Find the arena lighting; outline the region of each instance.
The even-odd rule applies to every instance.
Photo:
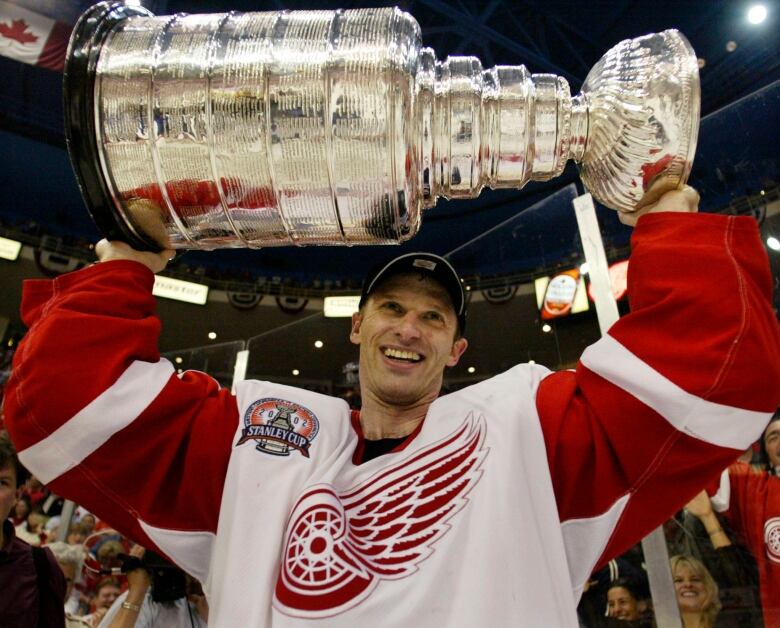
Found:
[[[22,247],[22,243],[17,241],[1,237],[0,238],[0,258],[12,261],[15,261],[19,256],[20,251]]]
[[[726,46],[726,50],[729,52],[734,52],[737,48],[737,44],[735,41],[731,40],[727,42]]]
[[[318,349],[322,348],[324,345],[323,341],[319,340],[316,340],[314,343],[314,347]]]
[[[579,271],[581,275],[585,275],[589,273],[589,266],[588,262],[584,262],[579,268]]]
[[[767,16],[767,8],[763,5],[757,4],[751,6],[748,11],[747,16],[748,21],[752,24],[758,24],[763,23]]]
[[[546,323],[544,324],[543,324],[541,328],[542,332],[547,333],[551,332],[552,331],[552,327],[548,324]]]
[[[292,371],[292,375],[294,376],[298,376],[300,373],[301,372],[297,369],[293,369]]]
[[[216,332],[212,332],[214,331],[208,333],[208,337],[210,340],[214,340],[218,337],[217,336]]]
[[[180,356],[176,356],[178,357],[175,357],[175,361],[177,364],[181,364],[183,361],[183,360]]]
[[[529,364],[536,364],[536,361],[534,359],[530,359],[526,362]]]
[[[209,287],[201,284],[156,275],[154,280],[153,295],[160,297],[204,306],[207,302]]]
[[[476,371],[475,367],[471,366],[467,368],[468,373],[474,373]]]
[[[351,317],[353,313],[357,312],[360,298],[359,296],[335,296],[324,298],[324,317]]]
[[[780,240],[773,236],[769,236],[766,241],[768,247],[775,251],[780,251]]]

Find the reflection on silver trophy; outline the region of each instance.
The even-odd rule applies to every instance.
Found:
[[[290,245],[381,244],[402,242],[419,231],[422,212],[440,198],[474,198],[485,188],[516,188],[560,175],[569,159],[577,161],[584,184],[599,202],[619,211],[633,211],[652,182],[669,189],[686,182],[697,139],[700,99],[696,56],[685,38],[674,29],[621,42],[610,50],[590,72],[579,95],[572,98],[567,80],[551,74],[530,74],[524,66],[498,66],[485,70],[476,57],[451,57],[439,62],[431,49],[421,47],[420,27],[411,16],[397,9],[154,16],[142,8],[112,2],[96,5],[81,18],[70,41],[65,82],[68,146],[86,202],[104,234],[146,249],[164,247],[201,249]]]

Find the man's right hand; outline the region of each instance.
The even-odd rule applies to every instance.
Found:
[[[171,249],[166,249],[160,252],[148,252],[135,250],[129,245],[120,241],[110,241],[103,239],[98,242],[95,248],[96,254],[100,262],[104,262],[118,260],[129,260],[136,261],[144,265],[154,273],[158,273],[164,269],[169,261],[173,259],[175,252]]]

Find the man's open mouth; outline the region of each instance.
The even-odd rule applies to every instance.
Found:
[[[396,349],[387,347],[382,350],[384,355],[389,358],[395,360],[412,363],[420,362],[424,359],[421,355],[415,352]]]

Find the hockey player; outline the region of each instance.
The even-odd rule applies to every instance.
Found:
[[[780,401],[780,343],[766,255],[752,218],[696,214],[698,195],[691,188],[670,192],[627,219],[638,222],[633,237],[629,292],[632,311],[584,353],[575,371],[554,372],[528,363],[454,393],[439,397],[444,368],[456,364],[466,347],[464,296],[457,275],[445,260],[428,254],[403,255],[367,278],[349,339],[360,346],[361,411],[351,413],[343,400],[270,382],[244,381],[233,395],[203,373],[177,371],[157,353],[158,319],[154,316],[153,273],[163,269],[171,252],[141,254],[120,243],[99,243],[99,264],[50,281],[27,282],[22,311],[30,330],[16,354],[6,402],[7,423],[25,464],[52,489],[77,501],[143,545],[161,551],[202,582],[211,606],[210,626],[575,626],[575,603],[591,570],[631,545],[684,504],[759,435]]]

